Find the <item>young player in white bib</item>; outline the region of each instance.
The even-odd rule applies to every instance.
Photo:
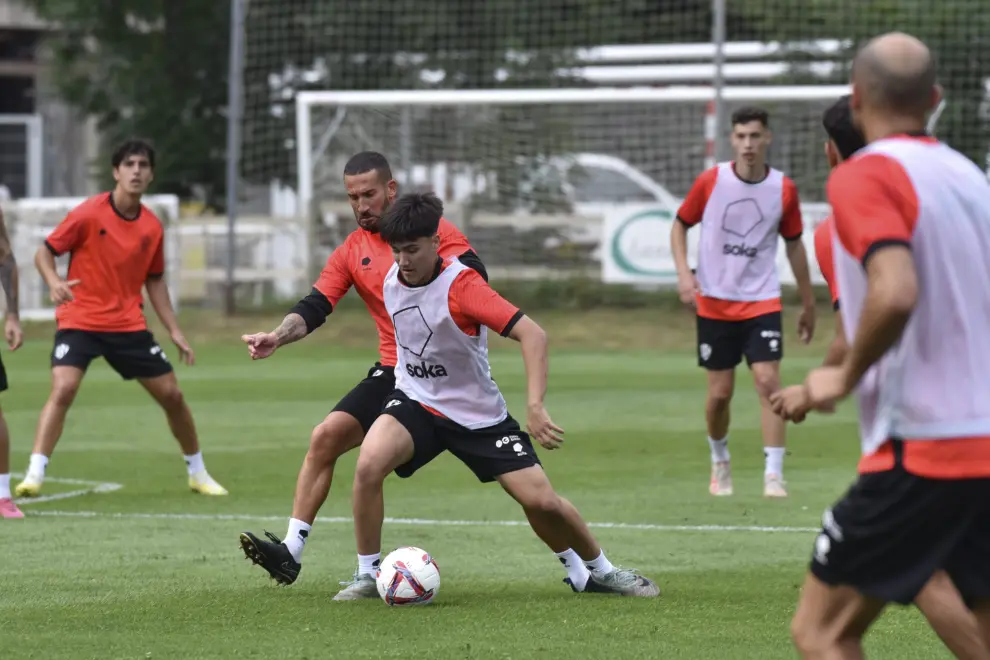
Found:
[[[382,219],[380,234],[391,246],[396,262],[384,281],[384,303],[394,326],[397,346],[396,387],[361,446],[354,479],[353,506],[359,565],[374,566],[380,555],[384,515],[383,484],[390,472],[406,478],[445,451],[450,451],[484,483],[497,481],[522,507],[535,533],[550,547],[569,571],[565,581],[575,591],[658,597],[659,588],[644,576],[612,565],[574,506],[554,491],[538,459],[529,436],[509,414],[503,397],[492,378],[487,351],[488,328],[520,342],[526,367],[528,396],[527,429],[546,450],[561,447],[563,431],[553,423],[543,405],[547,379],[547,341],[543,329],[500,296],[478,275],[455,259],[439,257],[437,231],[443,208],[440,200],[430,193],[401,196]],[[378,597],[374,577],[369,570],[336,595],[336,601]]]

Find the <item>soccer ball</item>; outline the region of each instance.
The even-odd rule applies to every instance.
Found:
[[[430,603],[438,592],[440,584],[439,568],[434,560],[425,550],[415,547],[401,547],[388,554],[380,563],[376,578],[378,592],[385,603],[391,606],[418,605]]]

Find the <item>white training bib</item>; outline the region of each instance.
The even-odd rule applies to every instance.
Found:
[[[383,294],[385,306],[394,326],[397,350],[396,387],[412,399],[434,409],[458,424],[469,429],[485,428],[502,422],[508,415],[506,403],[491,375],[487,346],[487,327],[481,326],[478,336],[465,335],[450,313],[449,297],[451,286],[459,274],[469,268],[453,258],[436,279],[423,286],[411,287],[400,282],[398,264],[392,266],[384,282]]]

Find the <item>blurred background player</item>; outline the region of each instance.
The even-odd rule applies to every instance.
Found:
[[[975,622],[967,626],[960,626],[959,621],[966,618],[966,607],[946,570],[939,570],[934,574],[914,601],[949,649],[960,657],[971,658],[990,658],[990,652],[984,645]],[[823,126],[828,137],[825,146],[826,157],[831,170],[866,146],[864,137],[854,124],[850,104],[850,96],[846,95],[827,108],[823,116]],[[829,290],[835,312],[835,333],[823,362],[824,367],[842,364],[848,347],[842,325],[838,287],[835,281],[832,244],[834,239],[833,229],[834,219],[830,216],[815,229],[814,239],[816,258]],[[773,396],[775,408],[787,405],[797,412],[792,421],[801,422],[807,411],[806,390],[802,385],[787,387],[783,392]],[[802,412],[797,413],[799,400]]]
[[[19,320],[19,302],[17,265],[1,209],[0,209],[0,282],[6,299],[6,314],[4,332],[5,339],[11,351],[17,350],[23,342],[23,335]],[[12,500],[10,486],[10,443],[8,426],[0,411],[0,518],[23,518],[23,514]],[[0,392],[8,390],[8,383],[6,369],[0,360]]]
[[[330,413],[312,432],[309,448],[298,476],[292,512],[284,542],[266,531],[269,541],[260,539],[250,532],[241,533],[240,540],[243,551],[256,564],[261,566],[279,583],[288,585],[295,581],[301,568],[302,553],[317,514],[329,494],[336,460],[345,453],[359,446],[395,385],[396,348],[392,324],[385,310],[382,295],[383,282],[393,262],[391,249],[379,234],[379,220],[395,199],[397,185],[386,157],[376,152],[362,152],[355,155],[344,165],[343,180],[358,227],[333,251],[311,293],[297,303],[275,331],[242,336],[252,359],[268,358],[280,347],[302,339],[322,325],[340,300],[353,287],[364,302],[377,327],[380,358],[369,370],[367,376],[339,401]],[[454,256],[487,277],[483,265],[463,234],[451,223],[443,219],[439,228],[440,252],[443,256]]]
[[[951,625],[968,644],[965,648],[949,645],[958,657],[986,658],[990,632],[990,422],[986,403],[990,398],[990,341],[984,327],[990,312],[990,290],[970,283],[990,281],[990,186],[984,173],[963,155],[925,134],[925,117],[940,101],[934,61],[926,46],[911,36],[892,32],[872,40],[859,51],[853,65],[851,109],[868,146],[832,171],[827,194],[834,213],[834,262],[849,345],[840,363],[811,370],[800,395],[774,394],[773,405],[785,418],[798,419],[809,409],[829,412],[855,388],[858,395],[862,452],[858,480],[825,515],[792,625],[795,643],[805,658],[861,658],[861,638],[888,603],[921,603],[934,580],[942,580],[942,592],[955,588],[942,605],[964,602],[970,607],[944,607],[932,627]]]
[[[731,140],[736,160],[717,165],[699,175],[679,210],[671,232],[671,247],[678,274],[680,300],[697,308],[698,364],[708,371],[706,419],[712,464],[709,493],[722,497],[733,493],[728,436],[736,366],[746,357],[761,404],[761,422],[765,453],[764,496],[787,497],[782,467],[785,450],[785,424],[770,408],[767,397],[779,388],[779,367],[783,352],[780,287],[776,263],[779,235],[786,241],[786,253],[803,302],[797,325],[799,338],[806,343],[812,338],[815,324],[815,303],[806,253],[802,242],[803,226],[797,189],[792,180],[767,164],[767,151],[771,142],[767,111],[757,108],[743,108],[733,113]],[[687,231],[698,223],[702,226],[696,278],[687,261]]]
[[[405,194],[386,214],[380,231],[394,253],[394,262],[383,285],[384,305],[394,325],[398,349],[396,386],[362,446],[355,473],[353,503],[358,553],[379,557],[384,516],[383,483],[391,471],[407,478],[444,451],[450,451],[484,483],[496,482],[521,505],[533,529],[566,566],[570,558],[574,565],[565,581],[575,592],[620,594],[625,596],[656,597],[660,591],[654,583],[632,571],[613,567],[574,506],[554,491],[527,435],[508,412],[504,398],[492,378],[487,349],[487,329],[520,342],[524,360],[528,395],[527,428],[546,450],[560,447],[562,430],[553,423],[544,406],[548,369],[547,340],[543,329],[499,295],[478,274],[459,262],[440,257],[438,232],[443,206],[434,194]],[[379,597],[374,574],[363,574],[335,597],[335,601]]]
[[[815,255],[821,272],[826,282],[835,313],[835,333],[827,351],[823,364],[827,366],[840,364],[844,356],[847,345],[842,327],[842,321],[837,283],[835,282],[832,245],[834,218],[830,215],[815,229],[814,236]],[[853,123],[850,105],[850,97],[846,94],[824,112],[822,123],[828,137],[825,146],[825,152],[830,168],[833,169],[865,146],[865,139]]]
[[[186,462],[190,490],[207,495],[228,494],[207,472],[200,449],[193,417],[178,385],[172,365],[150,331],[142,308],[142,286],[146,287],[151,304],[186,364],[193,365],[194,355],[178,325],[166,285],[162,222],[140,201],[154,177],[155,150],[143,140],[126,141],[114,151],[111,161],[116,186],[112,192],[95,195],[72,210],[48,237],[35,256],[35,264],[49,288],[51,300],[56,304],[57,329],[52,356],[52,391],[41,413],[26,478],[15,488],[17,496],[36,496],[40,492],[49,460],[62,433],[65,419],[91,361],[101,356],[125,380],[136,379],[164,410],[171,432],[180,445]],[[55,258],[66,253],[71,254],[67,281],[57,274]]]

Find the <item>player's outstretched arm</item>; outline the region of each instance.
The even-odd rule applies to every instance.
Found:
[[[836,327],[835,334],[827,350],[822,366],[837,366],[842,364],[846,356],[849,347],[845,335],[842,319],[841,312],[837,310],[834,315]]]
[[[689,267],[687,255],[687,235],[689,226],[678,217],[672,224],[670,240],[671,250],[678,278],[678,289],[680,298],[683,303],[692,306],[696,305],[696,295],[698,288],[696,277]]]
[[[799,316],[798,325],[799,338],[805,343],[809,343],[813,337],[815,326],[815,298],[811,280],[807,252],[799,236],[796,240],[785,240],[786,254],[797,284],[802,303],[802,311]]]
[[[181,359],[185,364],[192,365],[194,361],[194,353],[185,338],[179,326],[169,293],[168,286],[162,274],[155,274],[148,277],[145,284],[149,299],[156,314],[168,332],[172,341],[179,350]]]
[[[520,343],[527,379],[527,430],[545,449],[557,449],[563,441],[561,435],[564,431],[552,422],[545,408],[544,402],[548,378],[548,343],[545,331],[527,316],[523,315],[515,324],[508,336]]]

